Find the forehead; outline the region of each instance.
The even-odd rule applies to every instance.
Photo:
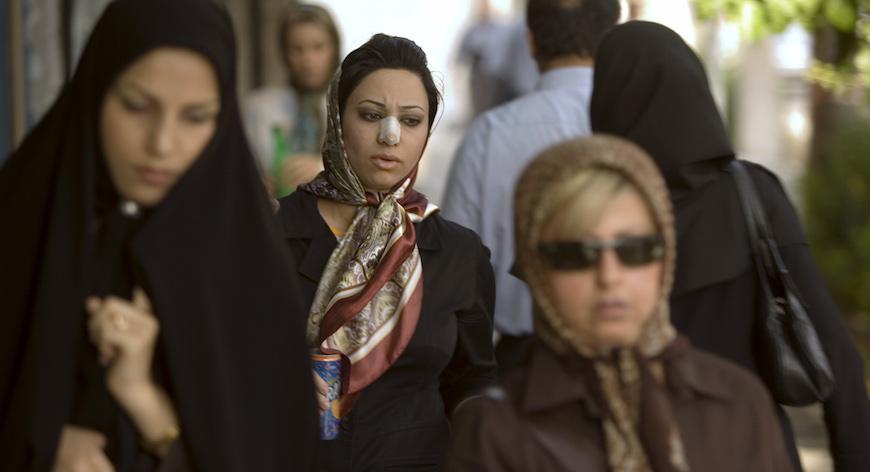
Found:
[[[401,106],[416,105],[428,112],[428,101],[425,89],[422,81],[416,73],[401,69],[379,69],[366,76],[351,93],[348,102],[354,105],[363,100],[371,100],[388,105],[395,104]]]
[[[164,97],[192,100],[206,100],[213,99],[218,93],[217,77],[210,61],[203,55],[188,49],[178,48],[158,48],[147,53],[128,66],[121,74],[118,79],[118,85],[134,85],[143,91]]]
[[[655,224],[649,206],[635,189],[627,188],[605,205],[599,219],[590,229],[593,236],[616,236],[622,233],[645,232],[655,230]]]
[[[618,193],[609,195],[599,195],[581,194],[568,201],[562,210],[556,212],[544,226],[544,238],[569,239],[586,238],[609,239],[625,235],[647,233],[657,230],[650,208],[635,188],[623,187]]]
[[[287,41],[293,44],[300,43],[331,41],[329,32],[324,24],[314,21],[301,21],[291,25],[287,30]]]

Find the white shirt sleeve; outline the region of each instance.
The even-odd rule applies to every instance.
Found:
[[[442,212],[444,217],[480,233],[483,225],[482,206],[482,197],[487,155],[485,145],[489,131],[489,126],[484,117],[480,117],[473,124],[460,145],[453,159],[443,199]]]

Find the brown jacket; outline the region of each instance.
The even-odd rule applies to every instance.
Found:
[[[579,376],[568,372],[550,350],[537,344],[532,350],[524,366],[513,371],[496,387],[460,406],[454,413],[447,471],[521,471],[525,472],[608,471],[599,417],[600,412],[586,386]],[[743,369],[709,354],[691,348],[688,354],[675,362],[670,380],[669,395],[691,470],[706,472],[785,472],[793,470],[786,451],[771,399],[759,380]]]

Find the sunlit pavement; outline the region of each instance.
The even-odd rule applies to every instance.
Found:
[[[798,441],[801,460],[806,472],[829,472],[833,470],[832,461],[827,449],[827,436],[822,417],[822,410],[818,404],[807,408],[787,408]]]

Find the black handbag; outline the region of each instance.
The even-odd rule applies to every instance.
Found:
[[[808,316],[797,289],[782,259],[754,185],[745,164],[735,159],[730,163],[730,169],[736,183],[746,221],[761,291],[762,300],[756,321],[755,354],[760,375],[778,403],[791,406],[804,406],[827,399],[834,389],[834,377],[814,327]]]

